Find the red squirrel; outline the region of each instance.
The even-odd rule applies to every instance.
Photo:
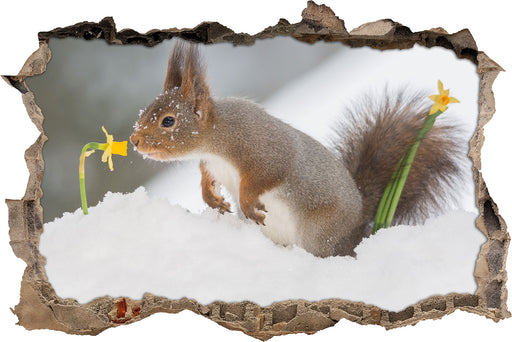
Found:
[[[399,159],[416,135],[428,110],[416,96],[408,100],[402,93],[392,99],[386,98],[380,106],[373,106],[353,115],[352,124],[339,125],[338,130],[340,138],[335,148],[328,148],[311,137],[270,115],[258,104],[242,98],[215,98],[211,96],[198,46],[180,40],[175,45],[169,59],[163,93],[141,113],[130,139],[135,149],[146,157],[163,161],[200,159],[202,197],[207,204],[223,213],[231,211],[231,207],[217,191],[220,183],[233,195],[235,203],[243,215],[261,226],[263,233],[279,245],[297,245],[316,256],[354,255],[354,249],[364,237],[369,235],[379,201]],[[394,223],[425,216],[431,208],[440,207],[448,183],[460,173],[457,158],[458,149],[453,127],[436,124],[421,144],[400,201]]]

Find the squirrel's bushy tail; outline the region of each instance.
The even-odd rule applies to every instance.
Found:
[[[413,142],[430,108],[425,102],[426,97],[418,94],[408,96],[402,92],[392,98],[388,94],[379,105],[366,99],[364,107],[356,108],[350,113],[348,122],[341,122],[335,130],[340,139],[335,147],[345,165],[353,177],[363,197],[364,225],[370,224],[374,220],[379,202],[400,158],[409,145]],[[425,219],[431,211],[441,209],[453,195],[452,186],[461,174],[460,159],[463,154],[457,127],[445,124],[441,116],[422,142],[418,150],[400,199],[393,223],[416,223]]]

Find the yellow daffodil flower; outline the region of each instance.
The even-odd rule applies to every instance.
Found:
[[[112,172],[113,170],[112,154],[115,154],[123,156],[127,156],[127,141],[118,142],[114,141],[113,135],[109,135],[105,128],[102,125],[102,129],[106,136],[107,142],[103,143],[92,142],[87,144],[83,147],[82,152],[80,156],[79,169],[79,175],[80,187],[82,203],[82,207],[84,214],[88,214],[86,197],[85,188],[85,169],[84,165],[85,161],[85,158],[89,156],[97,150],[103,150],[104,152],[102,156],[102,162],[108,162],[109,168]]]
[[[439,94],[429,96],[429,100],[430,99],[435,102],[434,103],[431,108],[429,115],[431,115],[437,112],[438,111],[444,112],[448,108],[446,104],[453,103],[459,103],[460,101],[453,97],[449,97],[449,89],[445,90],[441,81],[438,81],[438,88]]]
[[[100,144],[104,147],[104,152],[102,156],[102,162],[108,162],[109,168],[112,172],[113,170],[112,154],[116,154],[124,156],[128,155],[127,154],[127,141],[117,142],[113,140],[113,135],[109,135],[105,128],[102,125],[102,129],[106,136],[107,140],[107,144]]]
[[[457,99],[449,96],[449,89],[445,90],[441,81],[438,81],[438,86],[439,94],[428,96],[434,102],[429,113],[424,120],[423,124],[418,132],[414,142],[407,148],[404,154],[401,158],[381,198],[377,211],[374,223],[373,235],[380,229],[389,227],[393,220],[400,197],[419,146],[422,141],[433,126],[437,117],[443,113],[448,108],[446,104],[453,103],[460,103]]]

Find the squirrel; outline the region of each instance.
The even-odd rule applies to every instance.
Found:
[[[401,92],[394,99],[387,97],[381,105],[372,105],[358,113],[353,113],[351,123],[339,125],[336,131],[340,136],[335,147],[329,148],[302,132],[268,114],[262,106],[243,98],[215,98],[211,96],[198,45],[178,40],[170,54],[163,92],[140,115],[130,139],[136,151],[154,160],[167,161],[196,159],[200,161],[202,196],[207,205],[222,213],[231,212],[231,205],[218,193],[219,185],[223,185],[233,197],[240,213],[260,226],[263,233],[279,245],[301,247],[311,254],[321,257],[355,255],[354,248],[371,233],[371,226],[380,199],[397,163],[406,149],[413,141],[429,109],[415,96],[409,98]],[[430,208],[440,208],[452,180],[461,173],[457,161],[458,145],[454,134],[455,128],[447,125],[435,125],[421,144],[412,167],[395,216],[394,224],[427,217]]]

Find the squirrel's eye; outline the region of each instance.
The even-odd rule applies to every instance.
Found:
[[[173,126],[175,122],[175,118],[171,116],[166,116],[162,121],[161,126],[164,127],[171,127]]]

